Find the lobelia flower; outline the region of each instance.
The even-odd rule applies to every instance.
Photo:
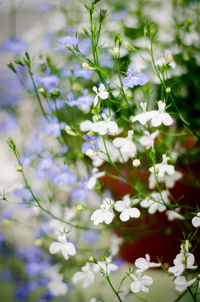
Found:
[[[195,227],[200,227],[200,213],[199,211],[195,217],[193,217],[192,221],[192,225]]]
[[[68,287],[67,284],[62,281],[62,275],[60,279],[55,279],[51,281],[47,284],[47,287],[53,295],[54,296],[62,296],[60,295],[64,296],[68,291]]]
[[[130,285],[130,287],[131,291],[135,293],[139,293],[140,291],[147,292],[145,293],[149,292],[149,288],[146,286],[150,286],[153,282],[153,279],[149,276],[146,275],[142,276],[140,275],[142,274],[134,274],[136,275],[130,274],[131,278],[134,280]]]
[[[145,258],[140,258],[136,259],[135,263],[136,269],[137,267],[136,273],[142,273],[146,270],[150,268],[156,267],[160,267],[161,264],[152,262],[150,262],[150,257],[148,253],[147,255],[146,253]]]
[[[95,85],[93,88],[93,90],[96,94],[94,101],[94,106],[97,106],[98,102],[98,98],[100,98],[104,100],[108,98],[109,94],[106,90],[105,86],[103,86],[105,85],[101,83],[98,89]]]
[[[80,123],[80,130],[84,132],[93,131],[93,127],[94,125],[98,120],[98,116],[96,115],[94,115],[92,119],[93,119],[93,122],[89,120],[86,120]]]
[[[188,252],[189,248],[188,246],[189,242],[190,241],[186,241],[185,244],[186,245],[181,245],[181,251],[176,257],[173,261],[174,265],[173,267],[169,267],[168,272],[173,274],[176,277],[180,276],[185,270],[186,269],[195,269],[198,267],[193,265],[195,261],[194,255]]]
[[[165,112],[165,110],[166,104],[160,100],[159,102],[158,100],[158,110],[156,111],[157,110],[150,111],[152,114],[153,115],[151,120],[151,124],[153,127],[157,127],[161,125],[162,124],[166,125],[164,126],[169,126],[173,124],[173,120],[169,114]]]
[[[81,150],[83,154],[87,154],[85,153],[90,149],[91,149],[95,152],[97,149],[98,151],[98,144],[97,140],[98,138],[97,136],[87,135],[83,135],[82,137],[86,140],[82,145],[82,146]]]
[[[192,285],[197,279],[195,278],[191,280],[187,281],[185,277],[186,276],[180,276],[176,277],[174,281],[175,289],[180,292],[182,292],[186,290],[187,288],[188,287]]]
[[[10,51],[15,54],[18,54],[23,51],[23,52],[27,51],[28,47],[28,43],[23,41],[21,41],[19,37],[14,37],[14,38],[6,40],[1,47],[0,50],[7,51],[7,50]]]
[[[95,266],[93,264],[93,266],[89,263],[85,263],[87,264],[81,268],[82,271],[80,272],[76,272],[73,277],[72,279],[73,283],[77,284],[77,283],[81,282],[84,289],[85,288],[86,288],[93,284],[95,280],[95,272],[98,272],[94,270]]]
[[[152,117],[153,119],[154,114],[153,112],[153,115],[151,111],[147,112],[146,110],[147,104],[146,102],[144,103],[141,102],[140,105],[143,111],[143,112],[137,115],[130,120],[133,122],[138,121],[143,125],[145,125]]]
[[[111,257],[107,257],[104,261],[99,261],[97,262],[99,267],[99,269],[101,269],[109,275],[112,272],[117,271],[119,267],[116,264],[112,263],[112,259]]]
[[[135,65],[133,68],[128,69],[127,73],[127,77],[124,78],[122,82],[124,87],[134,88],[132,87],[137,86],[139,85],[142,86],[149,82],[149,78],[143,73],[136,69]]]
[[[54,75],[50,75],[50,76],[39,77],[38,80],[38,81],[40,85],[45,87],[49,92],[56,86],[59,84],[60,80],[58,77],[59,76]]]
[[[52,121],[47,123],[45,120],[44,125],[44,131],[48,134],[52,135],[57,138],[58,137],[61,135],[61,130],[63,130],[65,128],[66,124],[65,122],[59,122],[57,118],[58,117],[54,117]]]
[[[174,209],[177,211],[169,210],[167,211],[166,214],[168,218],[169,221],[172,221],[176,219],[180,219],[183,220],[184,218],[184,216],[176,212],[178,212],[182,209],[179,208]]]
[[[113,144],[117,149],[118,147],[122,157],[121,160],[122,161],[128,161],[128,159],[133,157],[135,156],[137,152],[135,143],[133,142],[132,141],[133,131],[131,130],[128,131],[128,136],[125,138],[117,138],[113,140]]]
[[[114,217],[113,209],[114,201],[110,198],[105,198],[103,201],[101,206],[99,207],[101,208],[97,210],[92,214],[91,219],[94,223],[96,225],[98,225],[100,223],[106,222],[104,223],[109,224],[112,222],[112,221]]]
[[[102,177],[106,174],[105,173],[104,171],[100,172],[99,172],[98,168],[93,168],[92,171],[92,175],[89,179],[87,184],[87,188],[91,190],[92,189],[96,186],[97,180],[97,179]]]
[[[166,184],[164,185],[168,188],[173,188],[175,184],[176,181],[182,178],[182,173],[178,171],[175,171],[174,174],[170,175],[166,175],[165,173],[164,177],[158,177],[158,182],[161,182]],[[156,182],[155,175],[153,174],[151,174],[149,178],[149,188],[152,189],[156,187]]]
[[[149,208],[148,210],[149,214],[153,214],[157,211],[161,212],[165,211],[166,207],[163,202],[164,201],[167,205],[169,202],[168,195],[168,191],[162,191],[161,194],[162,194],[162,198],[161,199],[160,193],[156,192],[152,192],[151,194],[152,195],[147,197],[140,203],[141,207],[148,208]],[[163,200],[162,199],[163,197]]]
[[[141,145],[145,146],[145,147],[147,150],[154,147],[154,140],[157,136],[159,133],[158,129],[157,131],[156,131],[151,134],[147,131],[144,131],[144,133],[145,135],[141,137],[139,141]]]
[[[127,221],[131,218],[138,218],[140,215],[140,211],[135,207],[132,208],[131,206],[131,202],[132,202],[128,194],[123,197],[123,200],[116,201],[114,205],[115,210],[118,210],[116,211],[121,212],[120,217],[121,221]]]
[[[111,117],[107,116],[104,112],[102,115],[103,121],[99,121],[95,122],[92,128],[92,131],[99,133],[101,135],[114,135],[118,134],[119,128],[118,130],[118,126],[115,121],[111,121]]]
[[[110,252],[112,256],[114,256],[118,253],[120,246],[123,242],[123,238],[116,236],[118,235],[113,234],[112,236],[111,234],[110,245]]]
[[[152,173],[157,173],[158,177],[159,178],[160,178],[164,177],[165,173],[171,175],[173,175],[175,172],[174,166],[172,165],[167,164],[167,162],[170,158],[165,155],[167,154],[163,154],[162,157],[163,161],[159,164],[156,164],[154,169],[154,166],[153,165],[150,169],[149,167],[149,171]]]
[[[66,261],[69,257],[70,256],[74,256],[76,254],[76,250],[74,245],[66,240],[66,234],[64,234],[59,236],[58,237],[58,242],[53,242],[50,246],[49,250],[51,254],[55,254],[59,252],[61,252],[63,256],[65,259]]]
[[[52,181],[54,184],[58,184],[61,183],[63,187],[64,186],[67,184],[74,184],[76,182],[77,178],[75,174],[73,172],[67,171],[68,167],[68,165],[63,165],[65,166],[60,167],[60,172],[53,175],[52,180]]]

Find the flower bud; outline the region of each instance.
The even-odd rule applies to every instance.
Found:
[[[82,68],[86,69],[87,70],[93,70],[96,68],[91,67],[87,62],[83,62],[82,64]]]
[[[108,11],[108,8],[104,6],[103,6],[100,11],[100,16],[102,21],[106,16]]]
[[[87,156],[91,158],[94,157],[95,153],[93,150],[94,149],[88,149],[86,153]]]
[[[168,87],[165,89],[166,93],[170,93],[171,92],[171,88],[169,87]]]
[[[16,169],[18,172],[22,172],[22,166],[18,164],[16,167]]]
[[[75,136],[77,135],[71,128],[68,124],[65,128],[66,133],[70,135]]]
[[[134,167],[137,167],[141,165],[141,163],[139,159],[134,159],[132,163]]]
[[[120,52],[118,48],[116,46],[115,48],[114,46],[113,51],[115,58],[119,58],[120,54]]]
[[[126,48],[131,51],[135,51],[136,49],[127,42],[126,41],[124,45],[125,47]]]
[[[16,70],[14,66],[11,61],[8,61],[7,65],[15,74],[16,72]]]
[[[42,88],[39,88],[39,91],[45,98],[47,94],[46,95],[46,91],[44,87],[40,87]]]
[[[77,212],[84,211],[86,209],[83,205],[79,204],[78,206],[77,204],[75,211]]]
[[[173,62],[173,58],[172,54],[168,53],[170,54],[167,54],[166,59],[166,64],[168,65],[172,63]]]

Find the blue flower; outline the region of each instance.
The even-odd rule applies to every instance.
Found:
[[[2,115],[2,120],[0,120],[0,132],[7,132],[12,131],[16,129],[18,125],[18,120],[12,113],[8,113],[4,111],[4,113]]]
[[[47,153],[43,154],[44,158],[39,161],[36,168],[35,177],[38,179],[50,179],[55,172],[57,168],[56,167],[55,163],[53,162],[52,155],[51,155]]]
[[[127,10],[123,9],[122,9],[119,11],[111,13],[110,17],[112,20],[119,21],[123,21],[127,13]]]
[[[20,38],[16,37],[15,38],[9,39],[5,41],[1,47],[1,50],[6,51],[8,50],[15,54],[18,54],[23,51],[27,51],[28,47],[28,43],[26,42],[21,41]]]
[[[52,180],[52,181],[54,184],[58,184],[61,183],[64,187],[67,184],[74,184],[76,182],[77,178],[75,174],[74,173],[67,170],[68,169],[68,165],[65,165],[60,168],[60,172],[53,175]]]
[[[92,70],[88,70],[81,68],[78,64],[74,64],[73,67],[73,74],[75,77],[79,77],[85,79],[90,79],[93,73],[93,71]]]
[[[50,76],[39,77],[38,80],[38,81],[40,85],[45,87],[50,93],[52,89],[59,84],[60,80],[58,77],[59,76],[54,75],[50,75]]]
[[[61,45],[60,46],[53,49],[57,51],[62,51],[64,50],[70,53],[71,53],[67,48],[68,45],[72,47],[73,48],[78,45],[78,41],[79,42],[78,38],[74,37],[70,35],[67,36],[64,36],[57,40],[56,41],[56,42]]]
[[[99,237],[99,232],[94,230],[87,230],[89,231],[84,231],[82,234],[82,240],[88,243],[95,244]]]
[[[123,80],[123,86],[126,87],[133,88],[133,87],[138,85],[142,86],[149,82],[149,78],[143,73],[142,72],[138,72],[136,68],[134,66],[132,69],[128,69],[127,74],[127,78],[126,76]]]
[[[57,138],[58,137],[61,135],[61,130],[65,128],[66,124],[65,122],[59,122],[57,117],[54,117],[52,121],[50,122],[44,121],[44,131],[48,134],[52,135]]]
[[[87,141],[82,144],[82,148],[81,150],[84,155],[89,149],[93,149],[91,150],[95,151],[99,149],[98,146],[98,138],[97,136],[83,135],[83,138]]]
[[[0,233],[0,244],[5,241],[5,239],[3,235],[3,234]]]
[[[89,195],[91,192],[90,190],[86,188],[87,182],[88,181],[79,181],[79,187],[75,188],[71,191],[71,194],[70,194],[73,199],[78,200],[86,200],[88,199]]]

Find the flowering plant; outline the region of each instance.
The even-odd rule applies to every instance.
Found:
[[[79,294],[95,282],[101,284],[101,275],[111,290],[112,300],[127,301],[134,296],[147,302],[153,280],[152,276],[147,275],[150,268],[160,269],[173,280],[175,290],[174,301],[180,301],[184,295],[189,295],[193,301],[198,301],[200,292],[199,283],[198,229],[200,225],[200,215],[197,200],[200,190],[198,176],[198,156],[200,136],[196,114],[183,103],[188,85],[181,87],[179,82],[191,72],[189,61],[193,62],[193,81],[191,85],[197,86],[195,73],[198,68],[198,41],[192,35],[198,27],[199,21],[190,17],[199,7],[198,3],[192,5],[187,13],[184,4],[173,2],[169,5],[176,13],[171,29],[174,34],[172,39],[162,37],[167,34],[162,28],[162,24],[156,23],[153,16],[144,17],[149,4],[144,2],[141,7],[139,0],[133,7],[125,0],[126,9],[109,2],[110,10],[103,6],[100,0],[92,0],[77,7],[72,1],[59,1],[47,9],[56,10],[65,19],[57,32],[45,33],[52,38],[51,53],[39,52],[38,62],[27,48],[27,44],[15,38],[5,43],[1,49],[10,49],[18,56],[8,61],[8,66],[29,96],[20,101],[10,102],[0,104],[4,112],[0,128],[4,131],[20,130],[23,138],[21,146],[17,135],[8,139],[8,145],[15,158],[17,172],[21,175],[1,193],[1,215],[5,226],[19,223],[28,225],[34,245],[13,251],[12,257],[18,257],[27,277],[19,281],[16,293],[17,298],[26,300],[38,286],[43,287],[42,298],[36,301],[46,301],[66,295],[73,301],[80,301]],[[89,294],[87,301],[104,301],[108,299],[102,290]],[[6,252],[6,229],[1,239],[2,253]],[[182,9],[188,18],[187,25],[182,25]],[[73,17],[75,32],[70,27],[66,36],[66,26],[72,23]],[[111,280],[117,270],[119,274],[116,283]],[[124,272],[126,260],[131,262],[128,269]],[[198,103],[192,105],[199,111]]]

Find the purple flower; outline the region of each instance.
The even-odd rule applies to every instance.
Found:
[[[64,101],[62,102],[67,103],[68,106],[73,107],[75,106],[78,107],[84,111],[84,110],[88,111],[88,109],[92,104],[94,99],[91,95],[87,95],[88,91],[89,90],[85,89],[83,90],[82,91],[83,95],[77,98],[77,100],[74,100],[73,92],[72,94],[71,92],[66,96],[68,97],[68,101]]]
[[[73,73],[75,77],[79,77],[85,79],[90,79],[93,73],[93,71],[92,70],[88,70],[81,68],[78,64],[74,64],[73,67]]]
[[[16,37],[15,38],[6,40],[1,47],[1,50],[6,51],[8,51],[6,50],[13,52],[11,53],[17,54],[23,51],[27,51],[28,47],[28,43],[26,42],[21,41],[20,38]]]
[[[76,200],[87,200],[89,196],[89,195],[91,192],[90,190],[86,188],[87,182],[88,181],[79,181],[79,187],[75,188],[71,191],[71,197]]]
[[[52,156],[47,153],[43,154],[44,158],[39,161],[36,168],[35,177],[38,179],[50,179],[57,169],[56,166],[53,161]]]
[[[25,269],[27,273],[31,278],[36,276],[42,273],[43,273],[43,272],[49,265],[49,263],[44,261],[40,261],[38,262],[30,262],[25,265]]]
[[[84,231],[81,238],[82,238],[82,240],[88,243],[95,244],[99,237],[99,232],[94,230],[87,230],[89,231]]]
[[[15,196],[22,198],[24,200],[28,200],[32,199],[32,196],[28,189],[24,188],[22,189],[15,189],[14,192],[13,192]]]
[[[119,21],[123,21],[123,20],[125,17],[127,13],[128,12],[124,9],[120,10],[121,11],[111,13],[110,17],[112,20]]]
[[[45,120],[44,125],[45,123],[44,127],[44,131],[48,134],[53,135],[55,137],[59,137],[61,134],[61,130],[65,128],[66,124],[65,122],[59,122],[57,118],[55,116],[51,122],[46,122]]]
[[[53,175],[52,180],[52,181],[54,184],[58,184],[61,183],[64,187],[67,184],[74,184],[76,182],[77,178],[75,174],[73,172],[67,171],[68,167],[68,165],[65,165],[60,168],[60,172]]]
[[[38,79],[39,84],[43,86],[50,91],[56,86],[59,84],[60,80],[56,75],[52,75],[48,76],[40,77]]]
[[[5,241],[5,239],[3,235],[3,234],[0,233],[0,244]]]
[[[87,141],[82,144],[82,148],[81,150],[84,155],[89,149],[92,149],[94,151],[98,150],[98,138],[97,136],[83,135],[83,138]]]
[[[72,53],[67,49],[67,45],[71,46],[72,48],[78,45],[79,40],[77,38],[70,35],[68,36],[64,36],[57,40],[55,41],[61,46],[54,48],[54,50],[59,51],[64,51],[64,50],[70,53]]]
[[[2,120],[0,120],[0,131],[3,132],[7,132],[12,131],[17,128],[18,124],[18,120],[17,119],[12,113],[8,113],[4,111],[4,113],[2,117]]]
[[[149,79],[144,73],[140,72],[139,74],[136,68],[136,67],[131,68],[133,69],[128,69],[127,74],[127,78],[126,76],[123,80],[123,86],[126,87],[133,88],[133,87],[138,85],[142,86],[149,82]]]

